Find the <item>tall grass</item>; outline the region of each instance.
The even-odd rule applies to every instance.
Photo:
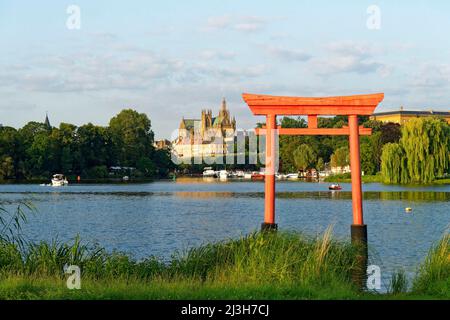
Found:
[[[78,236],[71,245],[54,241],[50,244],[44,242],[31,246],[22,252],[17,245],[0,241],[0,273],[7,274],[63,277],[62,272],[64,265],[78,265],[82,268],[83,277],[94,279],[128,279],[176,281],[183,280],[217,283],[252,284],[269,284],[286,283],[311,284],[348,283],[351,278],[351,272],[355,263],[355,251],[352,245],[333,241],[330,229],[322,237],[309,238],[293,233],[254,233],[240,239],[210,244],[175,254],[167,264],[154,256],[142,261],[137,261],[124,254],[116,252],[110,253],[96,246],[90,247],[81,243]]]
[[[427,257],[419,269],[418,273],[413,282],[413,292],[421,294],[430,294],[447,298],[450,298],[450,235],[448,232],[441,240],[440,242],[431,249]]]

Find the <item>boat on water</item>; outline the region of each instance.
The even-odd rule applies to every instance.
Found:
[[[245,174],[244,172],[244,177],[242,178],[247,179],[249,180],[252,179],[252,173],[247,172]]]
[[[67,186],[69,183],[66,177],[62,174],[55,174],[52,179],[51,181],[51,185],[54,187],[58,187]]]
[[[233,176],[237,177],[238,178],[244,178],[245,176],[245,175],[244,171],[238,170],[240,171],[236,171]]]
[[[265,179],[265,174],[261,172],[253,172],[251,176],[252,181],[253,180],[260,181]]]
[[[225,170],[221,170],[220,172],[219,170],[219,178],[222,179],[228,179],[230,177],[230,173],[229,172]]]
[[[288,179],[293,180],[299,179],[299,174],[297,173],[290,173],[285,176],[287,180]]]
[[[338,184],[333,184],[329,186],[329,190],[342,190],[342,187]]]
[[[217,175],[216,171],[214,171],[212,167],[205,167],[203,173],[203,177],[217,177]]]

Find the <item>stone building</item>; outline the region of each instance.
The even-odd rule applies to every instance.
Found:
[[[225,99],[223,99],[218,115],[214,117],[211,110],[202,110],[200,119],[182,119],[179,126],[177,139],[173,142],[173,150],[179,158],[214,157],[227,154],[226,142],[233,142],[236,129],[236,121],[227,108],[227,104]]]

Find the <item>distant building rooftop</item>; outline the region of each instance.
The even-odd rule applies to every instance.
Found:
[[[436,111],[432,110],[424,111],[404,110],[403,107],[400,110],[375,113],[370,117],[371,120],[375,120],[385,122],[390,122],[402,124],[414,118],[423,117],[430,117],[435,116],[444,118],[450,125],[450,112],[442,111]]]
[[[428,116],[434,116],[432,115],[441,116],[450,116],[450,112],[440,111],[432,111],[434,110],[426,111],[422,111],[402,110],[398,110],[396,111],[391,111],[376,113],[372,114],[375,116],[394,115],[400,114],[398,115],[406,115],[421,116],[419,115]]]

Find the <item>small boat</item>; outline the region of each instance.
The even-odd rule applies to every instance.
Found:
[[[244,178],[245,176],[245,175],[244,171],[238,170],[240,171],[236,171],[234,175],[236,176],[234,177],[240,178]]]
[[[338,184],[333,184],[329,186],[329,190],[342,190],[342,187]]]
[[[211,168],[213,167],[205,167],[203,173],[203,177],[217,177],[217,176],[216,172]]]
[[[225,170],[221,170],[220,172],[219,170],[219,178],[224,180],[229,178],[230,176],[229,172]]]
[[[264,173],[258,172],[253,172],[251,176],[251,179],[256,181],[260,181],[265,179],[265,177]]]
[[[412,208],[408,207],[404,209],[406,210],[404,211],[408,212],[412,212]]]
[[[299,179],[299,174],[297,173],[290,173],[285,176],[287,180],[288,179],[294,180]]]
[[[51,185],[54,187],[58,187],[67,186],[69,183],[65,176],[62,174],[54,174],[53,177],[51,181]]]

